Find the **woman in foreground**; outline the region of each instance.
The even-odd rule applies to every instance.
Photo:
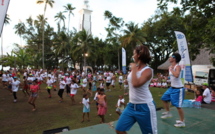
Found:
[[[135,48],[133,52],[133,56],[132,57],[134,61],[134,63],[130,63],[131,69],[131,74],[130,72],[128,76],[129,92],[129,102],[127,106],[120,117],[116,126],[116,133],[119,134],[126,134],[126,131],[129,131],[132,126],[133,126],[135,122],[139,122],[138,123],[143,134],[157,134],[157,123],[156,110],[151,93],[149,89],[149,85],[151,80],[153,77],[153,70],[149,67],[147,65],[150,61],[151,60],[150,53],[147,47],[143,45],[140,45]]]

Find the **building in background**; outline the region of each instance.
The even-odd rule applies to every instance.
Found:
[[[80,13],[80,17],[79,28],[78,27],[79,31],[82,31],[84,29],[90,34],[93,32],[91,31],[92,27],[91,16],[92,10],[90,10],[89,3],[89,1],[88,0],[84,0],[84,4],[82,8],[79,12]]]

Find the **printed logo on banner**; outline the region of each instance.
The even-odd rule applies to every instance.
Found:
[[[185,36],[181,34],[177,34],[177,38],[179,39],[183,39],[184,37]]]

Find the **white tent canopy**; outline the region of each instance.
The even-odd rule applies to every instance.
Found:
[[[201,54],[197,55],[195,60],[191,61],[191,65],[212,65],[211,61],[210,63],[210,58],[213,57],[215,57],[215,54],[209,54],[209,50],[208,52],[206,49],[202,49],[201,48],[200,53]],[[169,60],[165,61],[164,63],[157,67],[159,68],[156,69],[164,70],[168,70],[168,68],[170,65]]]

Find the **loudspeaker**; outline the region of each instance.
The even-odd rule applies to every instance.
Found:
[[[56,134],[62,132],[68,131],[71,129],[67,126],[65,127],[64,127],[53,129],[43,131],[43,134]]]

